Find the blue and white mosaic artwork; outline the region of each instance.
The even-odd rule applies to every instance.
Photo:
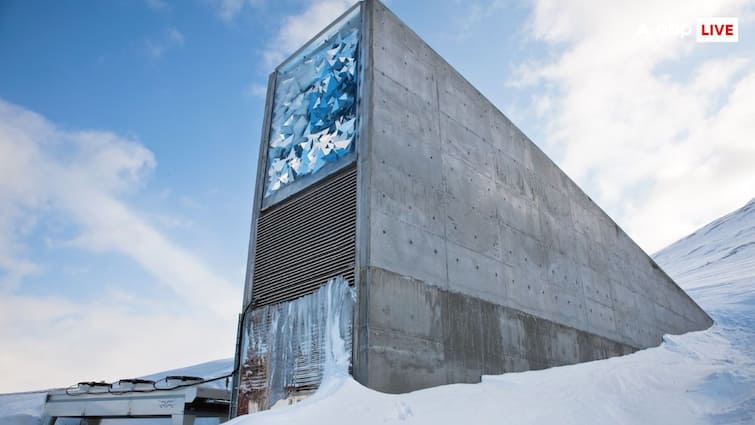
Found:
[[[329,163],[336,162],[354,151],[356,126],[357,66],[359,35],[358,19],[349,19],[334,29],[331,36],[317,49],[294,59],[280,70],[276,81],[268,155],[265,197],[269,196],[304,176],[313,174]]]

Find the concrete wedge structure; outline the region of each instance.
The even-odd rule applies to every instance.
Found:
[[[274,71],[270,80],[255,194],[244,309],[240,326],[236,408],[239,415],[303,397],[320,383],[327,355],[324,326],[337,316],[339,335],[349,339],[352,376],[368,387],[393,394],[449,383],[479,382],[481,375],[537,369],[611,357],[658,345],[664,336],[708,328],[713,321],[636,243],[533,143],[513,123],[379,1],[367,0],[353,7]],[[296,311],[298,316],[284,342],[264,311]],[[327,290],[347,301],[349,315],[340,306],[319,307],[315,299],[332,300]],[[339,289],[334,279],[345,283],[350,290]]]

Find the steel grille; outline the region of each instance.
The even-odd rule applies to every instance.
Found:
[[[320,182],[280,204],[260,213],[258,222],[253,277],[252,295],[254,307],[289,301],[311,293],[330,279],[340,275],[353,285],[355,268],[356,194],[356,167],[353,166]]]

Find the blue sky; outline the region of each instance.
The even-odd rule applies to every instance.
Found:
[[[116,379],[232,355],[241,296],[265,86],[272,67],[351,4],[342,0],[191,0],[182,2],[118,0],[106,2],[47,2],[3,1],[0,6],[0,214],[0,339],[5,340],[0,358],[1,392],[71,384],[84,379]],[[425,2],[392,0],[388,6],[500,108],[542,148],[647,251],[654,252],[709,221],[744,204],[755,195],[754,146],[755,79],[752,1],[607,2],[459,0]],[[739,16],[740,43],[700,45],[690,38],[664,32],[664,28],[693,24],[698,16]],[[650,33],[637,33],[644,24]]]

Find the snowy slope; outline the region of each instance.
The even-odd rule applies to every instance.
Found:
[[[10,394],[0,394],[0,425],[35,425],[40,423],[40,418],[46,397],[46,391],[30,392]]]
[[[719,321],[729,316],[728,310],[734,310],[748,316],[744,310],[750,310],[749,317],[752,317],[752,310],[755,306],[755,286],[752,281],[755,274],[755,198],[746,205],[737,211],[716,220],[658,253],[653,258],[697,301],[719,311]]]
[[[334,377],[314,398],[288,408],[238,418],[231,423],[252,425],[294,423],[353,424],[456,424],[472,422],[476,424],[689,424],[755,424],[755,199],[741,209],[717,220],[657,254],[656,261],[711,314],[717,323],[710,330],[678,336],[666,336],[661,346],[623,357],[539,371],[484,377],[482,383],[471,385],[452,385],[399,395],[386,395],[364,388],[347,376]]]
[[[211,379],[224,376],[230,374],[233,369],[234,361],[232,358],[207,362],[187,367],[160,372],[142,377],[144,379],[148,379],[158,381],[167,376],[194,376],[206,379]],[[207,383],[202,385],[209,387],[221,389],[230,389],[231,385],[229,380],[223,379]]]
[[[448,425],[473,422],[477,424],[742,424],[755,425],[755,199],[741,209],[715,221],[658,253],[655,260],[710,313],[717,323],[710,330],[678,336],[666,336],[662,346],[619,358],[531,372],[484,377],[481,384],[452,385],[399,395],[387,395],[364,388],[344,373],[330,377],[315,396],[294,406],[237,418],[231,424],[287,424],[291,423],[354,424],[384,424],[388,423]],[[3,422],[2,416],[18,413],[34,415],[39,394],[0,395],[0,424],[25,422]],[[152,375],[152,379],[169,374],[219,376],[232,368],[231,359]]]

